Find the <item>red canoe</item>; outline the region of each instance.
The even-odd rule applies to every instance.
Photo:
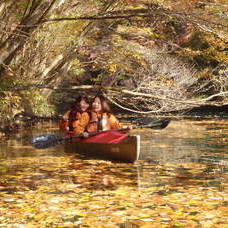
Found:
[[[135,162],[139,158],[140,148],[140,136],[131,136],[122,133],[116,130],[110,131],[97,133],[95,136],[91,136],[87,138],[67,140],[65,143],[65,152],[73,152],[82,153],[89,157],[106,159],[108,160],[112,160],[124,162]]]

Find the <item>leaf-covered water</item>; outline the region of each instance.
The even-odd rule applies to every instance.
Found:
[[[228,120],[212,120],[196,121],[184,120],[182,121],[172,121],[168,127],[162,130],[134,130],[130,134],[141,134],[141,151],[140,160],[134,164],[116,163],[100,160],[94,160],[75,154],[65,153],[61,145],[47,149],[38,150],[31,147],[30,142],[31,136],[47,133],[58,133],[56,123],[42,124],[32,131],[28,130],[18,135],[13,136],[7,143],[0,143],[0,227],[111,227],[131,228],[144,227],[228,227]]]

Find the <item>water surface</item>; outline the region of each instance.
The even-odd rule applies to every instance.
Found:
[[[139,134],[141,138],[141,149],[140,160],[134,164],[118,163],[100,160],[92,160],[77,154],[71,154],[65,153],[62,145],[45,149],[35,149],[30,145],[31,137],[46,133],[59,134],[56,123],[51,122],[40,124],[32,129],[24,129],[23,133],[15,134],[7,141],[0,144],[0,227],[129,227],[226,227],[228,223],[228,142],[228,120],[221,119],[191,120],[172,121],[167,128],[160,130],[145,129],[133,130],[130,134]]]

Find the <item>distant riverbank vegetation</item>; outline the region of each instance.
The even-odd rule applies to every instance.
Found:
[[[64,0],[1,0],[0,5],[0,108],[1,122],[11,120],[14,115],[20,112],[43,116],[57,115],[59,111],[58,106],[65,102],[71,102],[75,95],[83,91],[90,95],[99,90],[107,97],[112,104],[124,111],[129,111],[137,113],[164,113],[189,109],[204,105],[220,106],[228,104],[228,3],[223,0],[204,1],[184,0],[171,1],[165,0]]]

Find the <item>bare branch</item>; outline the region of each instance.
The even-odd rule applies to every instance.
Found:
[[[137,110],[137,106],[135,109],[127,107],[115,101],[113,97],[113,93],[115,98],[119,96],[118,94],[122,95],[122,96],[126,95],[125,99],[121,100],[122,103],[127,104],[134,98],[138,97],[142,100],[150,99],[158,101],[162,100],[166,102],[167,104],[171,104],[177,107],[174,111],[183,110],[183,107],[178,104],[183,104],[187,108],[200,107],[198,106],[209,105],[219,106],[222,104],[218,102],[207,102],[215,97],[222,96],[228,96],[228,92],[226,92],[215,94],[205,99],[197,100],[183,100],[166,97],[152,95],[149,93],[136,92],[121,88],[114,88],[110,87],[106,88],[98,85],[86,85],[67,87],[68,88],[60,87],[55,87],[40,85],[30,85],[32,86],[27,86],[10,88],[1,92],[12,91],[30,90],[35,89],[46,89],[60,91],[67,91],[71,90],[79,91],[77,90],[103,91],[104,94],[110,102],[122,109],[136,113],[144,114],[155,113],[167,112],[168,110],[163,106],[155,110],[151,110],[145,111]],[[130,99],[129,97],[130,94]]]

